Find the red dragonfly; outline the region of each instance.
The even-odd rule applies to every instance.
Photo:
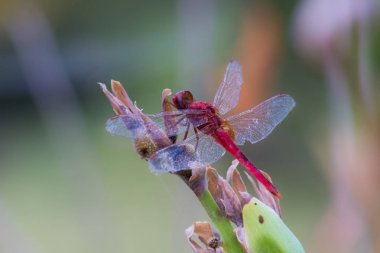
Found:
[[[226,150],[232,155],[274,195],[280,199],[280,194],[276,188],[246,156],[237,145],[242,145],[247,141],[253,144],[267,137],[272,131],[287,115],[295,105],[294,101],[289,95],[281,94],[273,97],[250,109],[238,114],[227,117],[223,116],[238,104],[241,86],[243,82],[241,67],[237,61],[233,60],[228,65],[222,82],[212,103],[195,100],[191,92],[186,90],[176,93],[170,104],[175,110],[169,110],[164,108],[163,112],[155,114],[147,114],[153,121],[157,123],[166,134],[175,142],[179,134],[183,133],[184,140],[159,151],[148,161],[155,172],[184,170],[190,167],[190,163],[195,161],[204,165],[212,164],[223,156]],[[108,120],[106,130],[115,135],[121,135],[136,138],[136,133],[131,133],[131,128],[127,131],[123,119],[123,114]],[[193,147],[193,152],[188,152],[188,146]],[[189,133],[191,127],[193,133],[190,137]],[[139,132],[146,134],[143,130]]]

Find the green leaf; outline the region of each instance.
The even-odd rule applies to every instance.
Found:
[[[269,207],[257,199],[253,198],[243,209],[243,218],[244,228],[246,235],[250,252],[257,253],[303,253],[305,252],[300,242],[285,224],[279,216]]]
[[[234,232],[233,227],[229,220],[224,216],[222,214],[219,208],[211,194],[207,189],[200,195],[198,197],[204,208],[207,212],[213,224],[219,233],[221,237],[223,245],[224,252],[229,253],[244,253],[243,247],[239,242]]]

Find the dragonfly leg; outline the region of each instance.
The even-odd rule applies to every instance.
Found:
[[[190,126],[190,122],[188,122],[186,128],[184,135],[183,141],[184,140],[186,140],[189,132]]]
[[[171,140],[173,144],[176,143],[178,135],[178,131],[177,127],[186,117],[187,116],[183,116],[183,117],[174,122],[174,125],[173,123],[171,127],[170,125],[170,121],[165,122],[165,127],[166,133]]]
[[[194,129],[195,137],[196,135],[196,139],[195,152],[197,150],[199,142],[199,135],[198,131],[196,127],[192,128]]]
[[[187,116],[184,116],[178,120],[175,124],[174,127],[175,127],[181,123],[186,117]]]

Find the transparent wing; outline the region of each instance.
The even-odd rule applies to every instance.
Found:
[[[122,136],[132,138],[137,138],[143,136],[147,134],[147,131],[144,123],[142,119],[139,117],[133,114],[130,114],[126,115],[119,115],[111,118],[107,120],[106,125],[106,129],[110,134],[118,136]]]
[[[167,136],[176,136],[181,134],[186,131],[188,122],[188,120],[184,115],[162,116],[164,115],[159,116],[155,115],[153,117],[148,115],[149,117],[154,123],[158,128],[165,132]],[[177,122],[174,124],[166,125],[165,121],[166,123],[167,118],[164,117],[172,117],[175,119],[172,121]]]
[[[193,168],[200,165],[205,166],[213,163],[220,159],[225,154],[225,150],[210,136],[203,134],[199,134],[199,139],[197,142],[197,137],[194,135],[184,141],[177,144],[174,144],[159,151],[153,156],[148,161],[151,171],[157,174],[168,172],[176,172]]]
[[[197,124],[205,124],[207,121],[207,117],[203,116],[204,111],[200,110],[180,110],[176,111],[168,112],[163,112],[155,114],[146,114],[159,129],[165,131],[168,136],[172,136],[180,134],[186,131],[188,121],[186,117],[187,116],[197,117]],[[134,114],[129,114],[127,115],[120,115],[110,118],[106,123],[106,130],[113,135],[122,136],[132,138],[136,138],[145,136],[147,134],[147,130],[143,120],[138,116]],[[176,129],[169,129],[165,128],[165,117],[173,117],[179,123],[175,125]]]
[[[232,60],[228,65],[225,73],[224,78],[215,96],[213,104],[218,109],[220,114],[222,115],[226,113],[235,107],[238,103],[240,95],[240,91],[242,83],[243,83],[241,66],[236,60]]]
[[[189,123],[188,118],[193,118],[197,120],[192,120],[192,125],[196,127],[207,123],[209,120],[205,110],[184,109],[184,110],[171,111],[163,112],[155,114],[146,114],[157,126],[165,131],[168,136],[175,136],[180,134],[186,131]],[[168,125],[168,120],[172,120],[177,123],[173,125],[171,121]]]
[[[192,164],[197,161],[196,154],[193,146],[184,143],[180,144],[174,144],[167,147],[156,152],[148,161],[149,167],[152,172],[156,174],[166,173],[171,172],[175,172],[190,169]]]
[[[212,164],[220,159],[225,153],[226,152],[224,148],[216,142],[212,136],[201,133],[197,136],[199,136],[198,145],[196,135],[192,135],[189,139],[185,140],[184,142],[191,145],[195,148],[196,147],[197,158],[197,162],[204,165],[208,165]]]
[[[235,143],[242,146],[247,140],[253,144],[267,137],[280,122],[285,118],[295,105],[295,101],[289,95],[283,94],[275,96],[252,108],[239,114],[227,118],[226,120],[229,121],[232,128],[235,132]]]

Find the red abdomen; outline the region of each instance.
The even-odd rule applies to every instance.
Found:
[[[217,128],[212,134],[212,135],[217,142],[239,161],[242,166],[244,167],[259,181],[274,195],[278,198],[281,198],[281,195],[274,185],[264,176],[261,172],[243,153],[239,148],[233,141],[229,136],[228,133],[221,128]]]

